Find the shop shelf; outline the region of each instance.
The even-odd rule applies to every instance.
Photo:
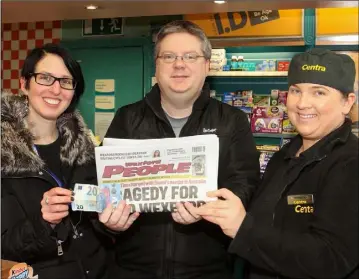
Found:
[[[211,77],[285,77],[289,74],[288,73],[287,71],[254,71],[220,71],[216,72],[209,72],[208,76]]]
[[[274,138],[292,138],[296,136],[296,134],[289,134],[273,133],[253,133],[254,138],[255,137],[259,137]]]

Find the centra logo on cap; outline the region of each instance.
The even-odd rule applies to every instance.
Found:
[[[304,64],[301,69],[304,71],[320,71],[324,72],[326,71],[326,67],[325,66],[321,66],[317,64],[318,65],[312,65]]]

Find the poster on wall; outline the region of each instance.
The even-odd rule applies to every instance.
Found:
[[[101,142],[103,140],[106,133],[114,117],[115,113],[113,112],[95,112],[95,135],[99,137]]]
[[[95,81],[95,89],[96,93],[101,93],[114,94],[115,88],[115,80],[113,79],[98,79],[96,80]]]
[[[102,141],[106,133],[109,126],[110,125],[115,114],[115,79],[95,79],[95,119],[94,124],[95,122],[95,135]]]
[[[105,110],[114,110],[115,108],[115,97],[113,96],[100,96],[96,95],[95,98],[95,107],[96,109]]]

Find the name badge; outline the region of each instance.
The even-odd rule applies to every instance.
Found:
[[[293,205],[310,204],[314,204],[314,198],[312,194],[302,194],[300,195],[288,195],[287,198],[288,205]]]

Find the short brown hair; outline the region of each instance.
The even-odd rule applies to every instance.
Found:
[[[210,61],[212,48],[209,40],[202,29],[197,25],[192,22],[183,20],[177,20],[169,23],[162,27],[158,33],[156,37],[154,53],[155,60],[159,54],[159,47],[162,40],[168,35],[176,33],[187,33],[192,35],[196,37],[201,41],[202,47],[202,51],[205,59]]]

